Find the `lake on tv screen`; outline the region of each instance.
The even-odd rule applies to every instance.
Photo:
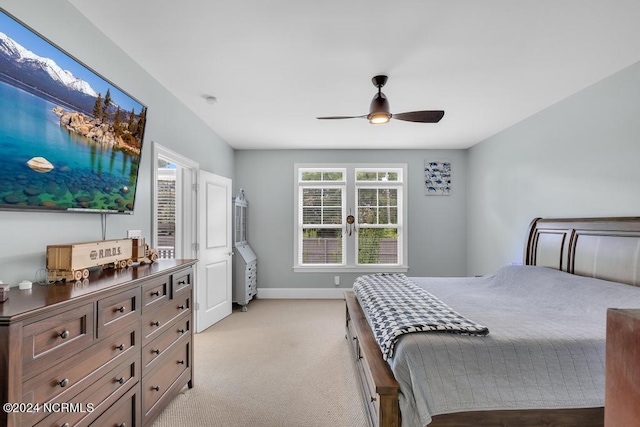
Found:
[[[0,82],[0,205],[18,208],[65,209],[74,208],[125,211],[133,210],[135,183],[140,156],[139,153],[95,141],[61,126],[61,114],[63,108],[8,84]]]

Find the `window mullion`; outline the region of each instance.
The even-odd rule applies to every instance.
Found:
[[[346,202],[345,217],[350,214],[357,218],[357,187],[355,184],[355,172],[354,168],[347,168],[346,193]],[[346,220],[344,221],[345,227],[344,231],[346,248],[345,249],[347,266],[355,266],[357,262],[356,256],[357,252],[357,240],[358,224],[354,223],[354,229],[351,235],[348,235],[346,228]]]

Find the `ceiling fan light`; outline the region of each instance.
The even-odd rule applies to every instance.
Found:
[[[371,124],[383,124],[388,123],[391,117],[391,114],[386,112],[375,112],[377,113],[372,113],[368,115],[368,119]]]
[[[389,111],[390,111],[389,104],[387,99],[385,95],[379,91],[374,97],[371,102],[369,112],[367,118],[371,124],[385,124],[391,119],[392,115]]]

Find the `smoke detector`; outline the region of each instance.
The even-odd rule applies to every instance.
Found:
[[[215,96],[209,95],[204,95],[203,97],[208,104],[213,105],[217,103],[217,99]]]

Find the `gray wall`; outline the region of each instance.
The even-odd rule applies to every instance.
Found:
[[[468,275],[488,273],[510,262],[522,260],[524,237],[530,221],[535,217],[640,216],[640,62],[631,66],[475,146],[468,150]]]
[[[214,132],[82,16],[68,2],[60,0],[42,0],[16,1],[0,0],[0,6],[20,20],[135,97],[148,107],[148,121],[144,143],[139,184],[134,215],[109,215],[107,222],[107,238],[117,238],[126,236],[126,229],[141,229],[146,237],[151,235],[151,142],[155,141],[200,163],[201,168],[233,179],[233,163],[234,151]],[[15,284],[23,279],[33,279],[36,270],[44,267],[46,245],[50,244],[97,240],[102,238],[100,216],[95,214],[39,213],[12,212],[0,211],[0,279],[7,283]]]
[[[408,163],[408,172],[409,270],[408,275],[457,276],[466,275],[466,150],[247,150],[236,152],[234,191],[244,188],[249,205],[247,230],[249,243],[258,256],[260,288],[329,288],[333,287],[333,275],[341,275],[341,287],[350,287],[358,274],[322,273],[296,273],[292,272],[295,213],[293,204],[294,186],[294,163]],[[452,194],[448,196],[424,196],[424,164],[425,160],[448,160],[452,162]]]
[[[128,229],[142,229],[145,236],[151,232],[151,141],[156,141],[200,163],[201,168],[234,179],[234,189],[245,188],[250,203],[249,240],[260,258],[260,287],[333,287],[333,274],[293,273],[293,164],[297,162],[405,162],[409,164],[409,257],[410,275],[446,276],[484,274],[511,262],[521,261],[525,231],[533,217],[640,215],[640,198],[638,192],[640,181],[640,64],[634,65],[467,150],[384,150],[372,151],[326,150],[242,151],[235,153],[224,141],[93,26],[67,2],[62,0],[42,0],[18,1],[0,0],[2,7],[148,106],[149,116],[141,169],[136,211],[132,216],[111,215],[108,219],[107,238],[123,237]],[[13,284],[24,278],[33,278],[35,271],[44,266],[44,252],[47,244],[100,239],[101,233],[100,216],[87,214],[18,213],[0,211],[0,279]],[[447,197],[428,197],[423,195],[422,172],[424,158],[452,160],[454,185],[452,195]],[[348,286],[355,275],[342,275],[342,286]]]

